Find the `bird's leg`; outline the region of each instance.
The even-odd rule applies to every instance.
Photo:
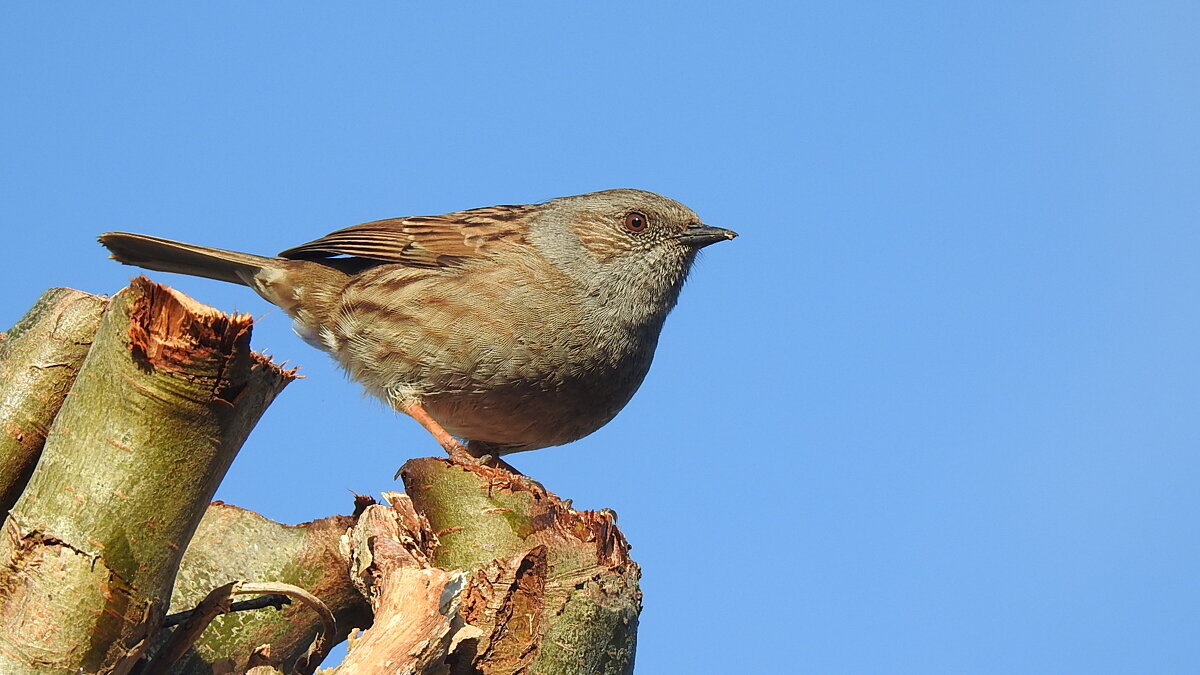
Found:
[[[454,461],[461,464],[484,465],[502,469],[517,476],[523,476],[520,472],[499,458],[499,454],[490,454],[491,445],[473,442],[465,446],[450,434],[418,403],[408,403],[399,406],[401,410],[412,417],[431,433]]]
[[[464,462],[473,463],[478,462],[464,445],[447,432],[419,403],[408,403],[400,406],[402,411],[412,417],[434,436],[437,441],[453,459]]]
[[[470,440],[467,445],[467,452],[479,462],[492,466],[503,469],[514,475],[523,476],[519,471],[500,458],[500,446],[474,440]]]

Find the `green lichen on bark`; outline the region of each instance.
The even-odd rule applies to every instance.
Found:
[[[371,623],[370,607],[347,575],[347,561],[339,550],[339,539],[354,522],[352,516],[335,516],[297,526],[280,524],[250,511],[216,502],[208,508],[183,559],[171,601],[172,613],[192,608],[212,589],[234,580],[282,582],[310,590],[326,604],[337,619],[339,642],[354,628],[367,628]],[[171,670],[178,675],[209,675],[216,667],[231,666],[237,673],[246,667],[255,649],[262,644],[272,644],[270,662],[286,669],[308,648],[320,625],[316,616],[300,604],[293,603],[281,610],[265,609],[217,616],[191,651]],[[245,551],[243,555],[230,555],[233,549]]]
[[[480,602],[468,604],[468,622],[483,628],[485,635],[476,641],[474,658],[483,658],[499,673],[508,666],[532,674],[584,673],[602,675],[632,673],[641,600],[638,566],[628,556],[628,545],[608,512],[576,511],[533,481],[485,466],[466,466],[438,459],[418,459],[407,462],[400,473],[415,507],[427,517],[440,542],[433,557],[437,566],[474,572],[473,580]],[[497,597],[504,597],[505,612],[493,612]]]
[[[46,291],[26,314],[0,339],[0,513],[6,513],[15,504],[39,457],[50,425],[62,404],[89,349],[108,299],[65,288],[55,288]]]
[[[0,672],[123,672],[129,668],[163,615],[179,560],[218,483],[259,415],[292,376],[249,351],[250,317],[227,316],[141,278],[111,301],[67,398],[51,425],[40,461],[5,524],[0,553]],[[78,593],[52,593],[38,604],[35,625],[27,625],[26,606],[14,601],[38,583],[80,589]],[[49,546],[72,552],[59,558],[63,566],[21,566]],[[34,664],[27,663],[26,641],[31,634],[43,635]],[[94,580],[97,568],[107,570],[107,580]]]
[[[577,673],[581,675],[618,675],[632,672],[634,661],[641,593],[634,574],[585,581],[580,588],[560,584],[556,587],[562,591],[561,609],[542,637],[542,646],[530,672],[541,673]]]
[[[473,571],[496,558],[514,555],[527,549],[526,539],[535,531],[531,519],[534,494],[522,491],[481,489],[481,482],[486,479],[462,466],[435,459],[409,460],[401,472],[407,492],[418,510],[425,515],[441,543],[434,552],[434,564],[445,569]]]

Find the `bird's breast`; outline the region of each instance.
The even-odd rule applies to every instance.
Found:
[[[330,350],[348,371],[374,393],[395,403],[397,392],[423,401],[428,411],[454,435],[525,450],[559,444],[585,436],[609,421],[629,400],[647,373],[657,338],[657,326],[639,325],[597,303],[552,270],[518,268],[516,272],[510,268],[474,268],[469,276],[451,270],[381,275],[348,285],[328,331],[336,336],[336,347]]]

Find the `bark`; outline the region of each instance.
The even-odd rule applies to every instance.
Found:
[[[0,341],[0,431],[0,513],[8,513],[24,488],[41,452],[49,426],[64,400],[87,353],[108,300],[63,287],[47,290],[25,316]]]
[[[351,648],[337,675],[368,673],[493,674],[611,674],[632,672],[640,596],[638,569],[611,512],[577,511],[535,482],[502,468],[430,458],[408,461],[401,472],[408,494],[386,493],[387,504],[357,499],[355,513],[291,527],[209,499],[251,427],[292,375],[249,350],[250,318],[224,315],[140,278],[109,302],[60,288],[48,293],[0,344],[0,419],[11,432],[0,436],[0,471],[15,502],[0,535],[0,673],[119,673],[133,675],[244,673],[311,673],[330,643],[351,636]],[[234,594],[284,592],[297,600],[283,607],[234,611]],[[173,628],[161,629],[169,611],[197,610]]]
[[[371,626],[370,607],[350,578],[341,539],[356,520],[351,516],[334,516],[298,526],[283,525],[246,510],[218,502],[209,506],[183,559],[171,601],[172,612],[193,608],[214,588],[236,580],[283,582],[306,589],[322,600],[336,619],[335,643],[343,641],[352,630]],[[295,601],[282,610],[266,609],[218,616],[171,672],[185,675],[245,671],[259,646],[269,643],[271,647],[257,662],[288,673],[308,648],[320,627],[320,618]]]
[[[366,508],[348,538],[348,553],[352,561],[351,574],[365,597],[369,598],[375,617],[374,627],[357,639],[336,673],[340,675],[374,673],[425,673],[446,672],[443,661],[465,635],[476,635],[457,613],[458,600],[466,578],[464,573],[435,567],[430,564],[429,552],[437,541],[424,518],[414,510],[408,496],[397,493],[387,493],[390,506],[376,505]]]
[[[259,415],[292,376],[249,350],[250,316],[227,316],[140,277],[111,301],[69,395],[51,425],[41,457],[21,497],[6,519],[0,542],[0,672],[129,672],[160,625],[182,553],[222,476]]]
[[[371,507],[362,515],[355,536],[357,559],[370,561],[358,575],[375,611],[375,625],[347,656],[337,675],[368,673],[565,673],[610,674],[632,672],[641,594],[638,587],[639,567],[628,557],[628,545],[609,512],[577,511],[531,480],[505,470],[438,459],[412,459],[400,470],[408,495],[392,495],[390,520]]]

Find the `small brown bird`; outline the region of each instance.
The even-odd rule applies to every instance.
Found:
[[[367,390],[419,421],[450,454],[496,455],[562,444],[584,437],[610,421],[629,401],[648,371],[663,324],[701,247],[737,236],[733,231],[704,225],[693,211],[671,199],[642,190],[618,189],[555,199],[541,204],[486,207],[441,215],[382,220],[348,227],[270,258],[115,231],[99,237],[117,261],[154,270],[187,274],[246,285],[293,317],[296,333],[331,355]],[[470,441],[465,448],[455,437]]]

